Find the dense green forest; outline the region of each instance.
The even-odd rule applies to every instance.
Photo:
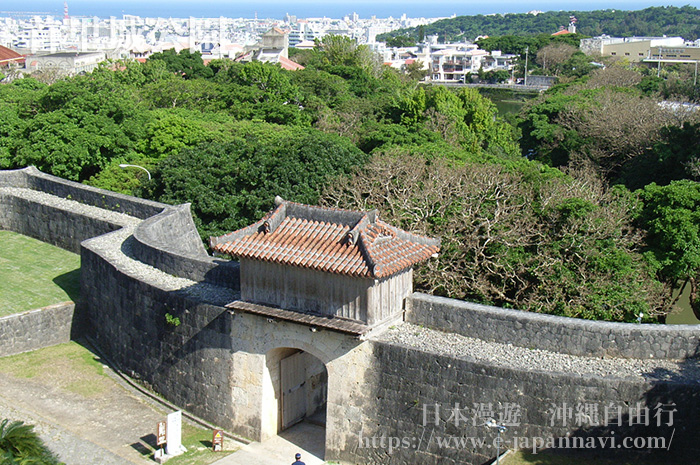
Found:
[[[29,77],[0,85],[0,169],[15,168],[32,164],[49,173],[96,186],[167,202],[191,202],[195,221],[204,240],[254,222],[272,207],[276,194],[293,201],[363,209],[378,208],[384,220],[410,230],[442,238],[441,256],[416,269],[416,289],[440,295],[526,310],[593,319],[633,321],[641,311],[646,321],[657,321],[674,308],[674,290],[690,285],[694,306],[698,308],[696,283],[700,264],[700,161],[694,149],[700,141],[700,124],[695,112],[660,107],[657,100],[676,89],[693,87],[689,69],[665,67],[659,75],[618,62],[568,75],[562,67],[562,84],[532,100],[515,120],[503,121],[492,102],[473,89],[421,85],[411,76],[382,66],[370,50],[343,37],[328,37],[314,49],[293,57],[307,68],[289,73],[276,65],[215,60],[205,67],[199,54],[166,52],[141,62],[109,63],[87,75],[56,80],[51,84]],[[150,182],[141,171],[119,169],[120,162],[146,166],[154,176]],[[563,56],[561,63],[577,58],[576,52]]]
[[[604,34],[616,37],[645,36],[680,36],[687,40],[695,40],[700,38],[700,10],[692,6],[677,7],[653,7],[635,11],[613,10],[579,11],[551,11],[538,14],[518,14],[462,16],[441,20],[425,26],[398,30],[378,36],[378,40],[389,40],[397,38],[405,38],[403,42],[407,44],[414,43],[426,35],[438,35],[440,41],[455,42],[468,40],[472,41],[479,36],[487,35],[491,36],[551,34],[568,25],[570,16],[574,16],[578,19],[577,32],[585,36],[597,36]]]

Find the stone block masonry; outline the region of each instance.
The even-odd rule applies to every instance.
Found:
[[[348,416],[344,447],[333,455],[351,463],[407,464],[412,463],[447,465],[485,463],[495,456],[495,431],[485,425],[489,417],[508,424],[501,450],[519,441],[520,447],[532,447],[532,438],[609,437],[663,437],[667,444],[673,434],[672,448],[658,451],[661,464],[697,452],[696,432],[700,423],[695,413],[700,405],[698,398],[698,365],[693,362],[682,362],[674,366],[658,365],[650,361],[638,361],[634,368],[626,367],[619,372],[601,376],[585,357],[564,356],[544,362],[540,355],[514,353],[506,344],[499,348],[480,341],[479,349],[469,356],[462,353],[467,340],[405,323],[372,340],[373,369],[377,375],[365,389],[365,404],[356,417]],[[657,427],[654,415],[660,405],[674,404],[672,426]],[[620,407],[622,427],[618,428],[605,421],[604,415],[607,407]],[[592,406],[588,411],[589,417],[577,418],[580,406]],[[615,451],[598,448],[597,456],[614,456]],[[633,412],[650,411],[646,419],[637,420]],[[506,417],[507,409],[517,406],[517,416]],[[533,358],[534,368],[519,358]],[[581,364],[580,369],[572,369],[571,364]]]
[[[70,341],[74,315],[75,306],[74,302],[66,302],[0,318],[0,357],[31,351]]]
[[[80,243],[86,239],[119,229],[135,219],[124,215],[111,212],[104,212],[94,207],[89,207],[71,200],[61,199],[35,190],[12,188],[0,188],[0,228],[13,231],[65,249],[75,253],[80,253]]]
[[[30,312],[13,321],[0,319],[0,348],[5,341],[15,350],[32,350],[38,339],[64,342],[77,321],[111,360],[179,406],[247,438],[258,439],[276,430],[266,417],[266,356],[279,348],[303,350],[324,363],[328,376],[326,459],[356,463],[409,464],[480,464],[494,457],[494,431],[484,426],[486,415],[473,422],[472,408],[490,405],[496,417],[508,405],[519,405],[520,421],[503,434],[508,446],[518,437],[600,437],[616,433],[637,436],[670,435],[671,427],[656,428],[656,417],[648,417],[650,426],[641,425],[629,411],[621,417],[623,426],[616,430],[589,422],[578,426],[567,413],[584,404],[602,409],[609,405],[654,409],[660,405],[675,405],[673,446],[659,462],[669,462],[677,451],[689,450],[697,455],[696,434],[700,427],[696,412],[700,410],[700,362],[696,356],[700,341],[700,329],[694,326],[674,327],[583,321],[484,306],[414,293],[406,299],[406,321],[362,339],[250,314],[232,313],[223,306],[240,297],[238,267],[209,256],[198,241],[188,205],[168,206],[92,188],[27,169],[0,172],[0,226],[73,250],[79,247],[82,262],[81,287],[83,301],[71,318],[68,309]],[[486,440],[472,445],[454,441],[461,437]],[[454,421],[455,407],[467,416],[457,426]]]
[[[700,355],[700,328],[696,325],[675,325],[614,323],[563,317],[513,310],[432,296],[415,292],[406,302],[406,321],[436,329],[493,342],[505,342],[521,347],[585,356],[649,359],[684,359]]]

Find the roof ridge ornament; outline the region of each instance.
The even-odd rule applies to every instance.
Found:
[[[271,262],[337,274],[376,279],[391,276],[435,255],[440,250],[440,240],[409,233],[379,220],[378,210],[354,211],[300,204],[288,201],[276,196],[275,201],[276,207],[259,221],[247,227],[223,236],[211,238],[212,248],[217,251],[241,258]]]

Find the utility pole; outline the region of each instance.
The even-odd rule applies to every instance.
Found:
[[[527,86],[527,80],[528,62],[529,46],[526,46],[525,53],[526,51],[525,73],[524,71],[524,86]]]

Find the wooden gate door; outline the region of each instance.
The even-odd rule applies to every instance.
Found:
[[[285,358],[280,361],[280,374],[282,398],[281,413],[281,429],[283,430],[301,421],[306,416],[306,394],[305,390],[306,374],[305,358],[303,352],[300,352]]]

